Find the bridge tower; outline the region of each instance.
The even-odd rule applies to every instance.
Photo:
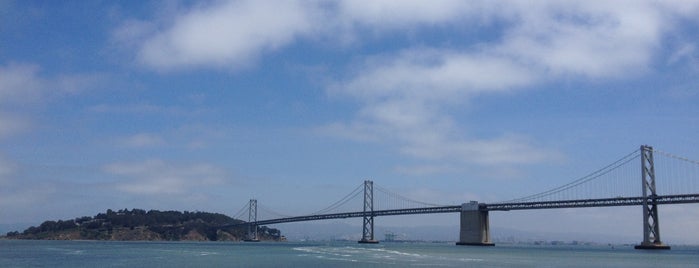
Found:
[[[257,200],[255,199],[250,199],[248,208],[249,210],[248,231],[246,239],[244,239],[244,241],[249,242],[259,242],[258,236],[257,215]]]
[[[642,180],[643,214],[643,241],[640,245],[636,245],[634,249],[670,249],[670,246],[663,244],[660,239],[657,203],[656,199],[657,197],[656,190],[654,166],[653,155],[653,148],[647,145],[643,145],[640,147],[641,155]]]
[[[373,181],[365,180],[364,183],[364,193],[363,228],[363,232],[362,239],[357,242],[362,243],[375,244],[379,242],[374,238],[374,220],[373,197]]]

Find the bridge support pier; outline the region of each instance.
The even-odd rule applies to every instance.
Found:
[[[489,220],[489,215],[487,210],[480,210],[480,204],[476,201],[470,201],[472,202],[462,204],[462,208],[460,214],[460,234],[459,241],[455,245],[482,246],[494,246],[490,239]]]

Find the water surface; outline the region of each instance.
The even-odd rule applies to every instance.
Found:
[[[674,246],[670,251],[637,251],[630,246],[544,246],[522,245],[498,245],[494,247],[474,247],[456,246],[451,243],[386,243],[372,245],[343,242],[314,243],[308,242],[258,243],[204,242],[123,242],[101,241],[34,241],[0,240],[0,267],[312,267],[422,267],[651,267],[699,267],[699,247]]]

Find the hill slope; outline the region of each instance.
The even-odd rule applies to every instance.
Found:
[[[32,226],[21,232],[8,232],[5,238],[12,239],[76,240],[108,240],[137,241],[146,240],[157,241],[161,240],[174,241],[186,240],[191,241],[238,241],[244,239],[247,231],[246,226],[222,228],[220,226],[239,223],[243,223],[243,221],[231,218],[223,214],[203,212],[188,212],[133,209],[125,209],[117,211],[108,210],[104,213],[100,213],[92,217],[87,216],[69,220],[46,221],[37,227]],[[261,226],[258,231],[260,240],[281,240],[280,230]]]

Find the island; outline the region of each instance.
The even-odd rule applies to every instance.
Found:
[[[4,239],[66,240],[104,240],[127,241],[240,241],[245,240],[248,228],[244,225],[224,227],[230,225],[244,223],[244,221],[232,218],[223,214],[204,212],[143,210],[135,208],[131,210],[123,209],[117,211],[109,210],[91,217],[87,216],[68,220],[46,221],[39,225],[30,227],[22,232],[15,231],[6,233]],[[264,241],[281,241],[285,239],[277,229],[260,226],[258,230],[258,239]]]

